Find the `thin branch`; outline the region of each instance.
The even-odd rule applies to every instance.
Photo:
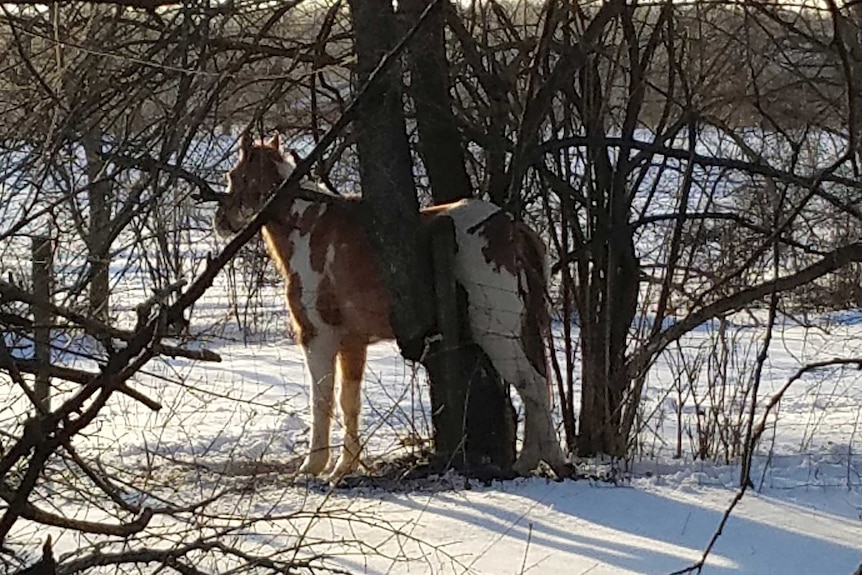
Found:
[[[17,359],[0,353],[0,369],[4,369],[12,373],[21,373],[34,374],[45,371],[50,377],[84,385],[90,383],[98,374],[82,370],[54,365],[45,365],[31,359]],[[125,384],[120,384],[118,391],[141,403],[153,411],[159,411],[162,407],[160,403],[150,398]]]
[[[66,319],[80,326],[88,333],[98,338],[106,336],[129,342],[136,332],[116,328],[91,317],[79,313],[50,302],[41,301],[29,292],[0,279],[0,301],[16,301],[33,306],[46,308],[55,315]],[[190,350],[170,345],[162,344],[159,349],[162,355],[173,357],[182,357],[200,361],[221,362],[221,357],[216,353],[206,349],[196,350]]]
[[[153,511],[146,507],[137,518],[130,522],[123,524],[111,524],[75,519],[51,513],[43,510],[28,502],[23,502],[19,508],[18,515],[23,518],[43,525],[64,528],[86,533],[127,537],[141,531],[147,526],[153,515]],[[17,494],[0,483],[0,498],[11,505]]]
[[[689,331],[709,320],[738,310],[751,303],[759,300],[774,292],[779,293],[791,290],[811,282],[852,262],[862,262],[862,242],[857,242],[836,249],[828,253],[819,261],[793,274],[777,278],[740,291],[703,307],[670,326],[634,354],[627,363],[629,372],[633,377],[644,372],[655,357],[671,343]]]
[[[181,0],[87,0],[87,3],[97,5],[111,5],[139,9],[151,12],[161,7],[176,6],[183,4]],[[67,0],[3,0],[3,4],[21,6],[40,6],[60,4],[65,4]]]
[[[862,184],[856,179],[839,176],[833,173],[837,166],[832,166],[826,170],[819,170],[809,175],[800,175],[778,169],[767,164],[727,158],[719,158],[707,156],[654,143],[633,139],[627,140],[612,137],[592,138],[579,136],[547,141],[539,146],[537,156],[533,158],[533,162],[542,162],[541,155],[554,152],[566,148],[602,145],[609,147],[628,147],[655,155],[692,162],[700,166],[729,169],[756,175],[773,178],[780,181],[809,188],[818,188],[817,195],[862,220],[862,211],[853,206],[841,201],[833,195],[820,189],[820,184],[827,182],[840,184],[852,189],[862,189]]]
[[[144,155],[127,156],[118,154],[103,154],[103,160],[112,162],[118,166],[126,168],[133,168],[143,170],[159,170],[192,184],[198,188],[198,193],[193,197],[200,201],[218,201],[222,198],[223,193],[216,191],[207,180],[197,174],[178,166]]]
[[[754,431],[747,447],[748,453],[751,454],[764,432],[770,414],[783,397],[792,384],[809,372],[829,367],[838,366],[854,365],[858,369],[862,369],[862,358],[837,358],[811,363],[802,367],[792,376],[788,380],[780,390],[773,395]],[[699,560],[695,563],[685,568],[673,572],[668,575],[684,575],[690,573],[701,573],[711,552],[722,533],[735,508],[742,499],[750,485],[750,481],[745,481],[739,487],[733,499],[725,511],[717,527]],[[857,574],[862,570],[861,564]]]

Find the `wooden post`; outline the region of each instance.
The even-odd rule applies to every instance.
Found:
[[[53,313],[46,306],[34,305],[31,310],[33,318],[34,358],[40,368],[35,375],[34,388],[35,395],[46,412],[50,410],[50,376],[47,368],[51,362],[51,328],[55,319]],[[50,237],[44,236],[37,236],[32,239],[32,280],[34,296],[37,302],[49,303],[53,301],[53,243]]]
[[[501,379],[480,347],[471,339],[465,293],[457,284],[454,274],[454,260],[456,248],[454,224],[450,218],[442,217],[436,220],[429,231],[434,277],[437,329],[440,335],[439,341],[433,343],[424,362],[432,379],[430,391],[435,450],[438,456],[446,458],[445,463],[474,475],[488,478],[509,476],[515,455],[515,416],[511,402]]]
[[[438,379],[432,387],[431,397],[435,447],[437,452],[451,458],[456,467],[464,467],[465,421],[464,417],[467,382],[462,380],[458,364],[458,349],[460,342],[460,332],[456,282],[454,274],[455,234],[454,224],[450,218],[444,217],[435,220],[430,230],[432,264],[434,275],[437,326],[441,339],[434,347],[432,360],[440,366]]]

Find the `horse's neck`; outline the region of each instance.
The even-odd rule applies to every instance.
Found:
[[[304,190],[320,194],[326,196],[333,196],[340,197],[340,194],[338,194],[332,190],[322,182],[308,178],[304,178],[299,187]]]
[[[315,213],[319,212],[319,208],[314,211],[314,207],[320,205],[322,202],[316,202],[305,198],[297,197],[292,197],[283,203],[278,215],[275,219],[275,223],[285,227],[288,234],[297,227],[303,217],[308,218],[310,214],[309,210]],[[309,211],[309,215],[305,214]]]
[[[328,211],[333,210],[337,213],[336,220],[343,224],[348,222],[353,223],[354,219],[349,208],[345,209],[343,202],[353,203],[359,200],[358,196],[343,196],[334,192],[324,184],[306,177],[299,184],[299,189],[307,193],[300,197],[289,194],[281,204],[272,224],[268,226],[268,235],[284,235],[289,236],[298,231],[300,236],[308,235],[319,219]],[[320,200],[314,199],[314,195],[320,195]]]

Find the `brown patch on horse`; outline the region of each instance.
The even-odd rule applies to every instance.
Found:
[[[337,359],[337,364],[343,381],[359,383],[362,379],[364,373],[367,342],[361,339],[349,337],[342,341],[340,350]]]
[[[328,276],[324,276],[319,282],[315,306],[322,320],[329,325],[334,326],[339,326],[343,323],[343,319],[333,283],[332,279]]]
[[[296,219],[295,227],[301,236],[306,236],[311,233],[317,224],[320,214],[321,207],[325,209],[325,205],[312,203],[309,204]]]
[[[341,206],[319,203],[309,203],[301,208],[293,208],[287,216],[282,216],[280,219],[288,229],[287,232],[295,231],[308,242],[309,248],[311,269],[318,273],[324,273],[330,245],[338,251],[344,243],[344,230],[359,225],[352,211]]]
[[[344,209],[324,205],[316,221],[309,238],[310,248],[310,263],[313,270],[319,273],[323,273],[326,263],[327,256],[330,246],[337,251],[340,231],[354,224],[350,222]]]
[[[547,280],[545,272],[545,249],[538,235],[521,222],[514,222],[514,240],[512,244],[514,257],[521,271],[519,275],[519,285],[525,306],[521,337],[522,346],[531,364],[543,377],[547,377],[547,365],[545,357],[544,339],[549,332],[550,322],[546,297],[547,289]],[[525,280],[526,286],[521,282]]]
[[[389,294],[383,281],[379,265],[364,228],[359,221],[357,212],[348,207],[328,205],[310,236],[311,268],[321,274],[325,267],[325,274],[331,281],[342,319],[341,327],[361,340],[368,342],[394,338],[390,320]]]
[[[517,254],[515,244],[517,232],[517,224],[511,220],[509,216],[501,210],[488,217],[476,231],[480,236],[485,238],[486,242],[482,250],[486,262],[493,265],[498,272],[502,267],[513,274],[518,274]]]
[[[306,346],[313,340],[317,333],[315,328],[302,304],[303,287],[299,275],[295,273],[288,273],[285,277],[287,284],[287,295],[288,303],[291,314],[291,320],[297,339],[302,346]]]

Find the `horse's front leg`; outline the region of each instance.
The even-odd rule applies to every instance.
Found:
[[[344,423],[344,440],[341,454],[335,467],[330,477],[336,480],[356,470],[360,462],[361,446],[358,431],[359,418],[361,407],[361,385],[366,359],[366,345],[362,342],[344,342],[338,354],[338,361],[340,384],[339,400]]]
[[[318,475],[327,467],[329,460],[331,420],[333,411],[333,396],[335,357],[337,350],[337,340],[327,334],[319,334],[304,346],[304,354],[311,378],[310,404],[312,415],[310,450],[300,469],[300,473]]]

